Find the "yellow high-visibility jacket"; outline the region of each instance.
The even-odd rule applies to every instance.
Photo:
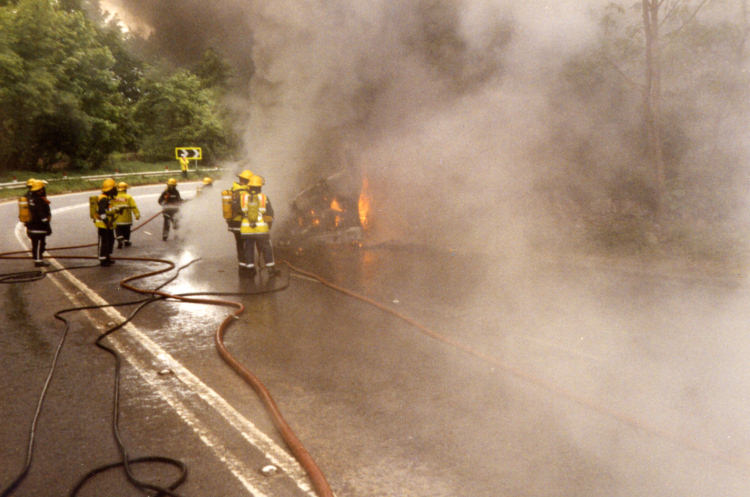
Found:
[[[254,193],[247,191],[242,191],[240,198],[240,204],[243,215],[240,230],[240,234],[261,234],[270,232],[270,228],[267,222],[268,219],[266,215],[268,200],[266,195],[260,192]],[[253,201],[253,196],[257,197],[258,206],[257,210],[254,214],[250,212],[250,205]]]
[[[120,213],[115,217],[115,225],[128,225],[133,223],[133,216],[136,220],[140,218],[140,212],[133,197],[129,194],[125,192],[118,192],[117,196],[112,200],[116,208],[121,208]]]

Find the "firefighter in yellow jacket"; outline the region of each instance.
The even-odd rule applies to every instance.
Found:
[[[108,178],[103,181],[102,186],[102,193],[96,198],[96,217],[94,221],[98,231],[98,258],[101,266],[109,266],[115,263],[110,257],[114,246],[114,235],[115,219],[118,213],[118,207],[114,201],[117,191],[116,184],[114,179]]]
[[[243,190],[240,195],[240,208],[242,215],[240,227],[240,237],[242,238],[243,258],[239,266],[243,266],[253,275],[256,269],[254,254],[257,247],[258,255],[263,257],[263,261],[269,277],[279,273],[275,266],[274,256],[270,238],[270,230],[273,220],[273,209],[267,196],[261,190],[264,183],[263,178],[257,175],[252,175],[247,184],[247,190]]]
[[[243,192],[249,191],[249,180],[253,175],[252,171],[246,169],[239,173],[237,181],[234,181],[229,192],[231,195],[231,214],[225,215],[228,229],[233,235],[235,240],[239,269],[246,269],[244,242],[240,233],[240,229],[242,221],[242,213],[240,209],[240,199]]]
[[[120,182],[117,186],[118,193],[113,200],[115,206],[119,209],[119,213],[115,219],[115,232],[117,243],[117,248],[120,249],[131,246],[130,236],[133,219],[140,220],[140,212],[133,197],[127,193],[128,184],[124,182]]]

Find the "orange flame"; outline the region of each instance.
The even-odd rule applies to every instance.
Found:
[[[367,178],[363,178],[362,190],[361,190],[358,202],[358,208],[360,223],[363,229],[367,229],[370,224],[369,218],[371,206],[371,198],[369,192],[369,187]]]
[[[330,205],[330,209],[337,212],[341,212],[345,211],[343,209],[337,200],[337,199],[334,198],[331,203]]]

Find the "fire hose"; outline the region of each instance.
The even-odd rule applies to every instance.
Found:
[[[235,311],[223,321],[215,333],[214,338],[219,354],[256,392],[271,415],[275,425],[294,455],[306,471],[318,495],[326,497],[333,496],[328,484],[310,456],[286,423],[273,399],[258,378],[232,357],[224,345],[224,336],[231,323],[244,311],[244,306],[239,302],[201,297],[213,295],[243,295],[247,294],[209,292],[174,295],[161,291],[161,287],[151,290],[133,286],[132,282],[168,271],[174,268],[173,262],[159,259],[121,258],[125,260],[158,262],[169,264],[168,268],[127,278],[119,282],[121,286],[137,293],[149,296],[139,301],[114,305],[139,305],[139,309],[152,302],[165,299],[171,299],[189,303],[199,303],[234,307]],[[290,270],[313,279],[328,287],[374,306],[399,318],[420,330],[423,334],[497,367],[512,375],[551,393],[631,427],[651,434],[661,439],[690,450],[707,455],[741,469],[748,469],[747,463],[721,453],[717,450],[705,447],[674,433],[651,426],[643,421],[620,412],[608,406],[604,406],[511,366],[498,359],[427,328],[414,320],[383,305],[372,299],[358,294],[284,261]],[[146,462],[147,458],[128,460],[125,452],[123,462],[94,470],[87,477],[113,467]],[[0,254],[0,259],[13,258],[28,259],[28,256],[15,256],[22,252]],[[17,281],[22,281],[26,278],[33,278],[36,272],[24,272]],[[171,488],[158,490],[162,495],[177,496]],[[33,445],[33,429],[36,422],[35,418],[29,445],[29,454]],[[0,497],[10,496],[13,489],[9,487]],[[139,228],[160,214],[158,213],[134,229]],[[61,256],[58,258],[86,258],[81,256]],[[61,247],[53,250],[71,249],[80,247]],[[6,282],[1,274],[0,283]],[[41,406],[41,400],[37,410],[37,417]],[[155,458],[160,462],[171,462]],[[126,324],[122,322],[116,329]],[[30,455],[26,458],[30,464]],[[110,329],[107,334],[116,330]],[[179,485],[180,481],[171,485]]]
[[[180,270],[196,261],[183,266],[169,279],[153,290],[134,286],[132,282],[162,274],[175,268],[175,263],[164,259],[140,257],[119,257],[116,259],[140,262],[152,262],[167,265],[163,268],[125,278],[119,282],[120,286],[147,297],[138,301],[104,305],[83,306],[58,311],[54,316],[65,323],[65,327],[55,351],[48,374],[41,392],[31,426],[24,466],[16,478],[1,492],[0,497],[10,497],[28,474],[32,461],[36,427],[41,410],[70,326],[62,315],[70,312],[114,306],[138,305],[124,321],[110,328],[98,337],[95,344],[115,357],[115,392],[113,412],[113,430],[122,461],[95,469],[82,478],[69,495],[74,497],[87,481],[96,475],[113,468],[123,467],[130,483],[144,491],[156,491],[159,496],[181,497],[174,490],[186,480],[187,469],[182,462],[170,458],[154,457],[130,459],[119,434],[119,380],[120,358],[114,350],[103,344],[102,340],[132,320],[139,311],[153,302],[168,299],[186,303],[196,303],[222,306],[235,308],[234,312],[227,316],[215,332],[214,338],[217,349],[223,360],[245,381],[252,387],[268,412],[275,426],[295,458],[306,472],[317,494],[321,497],[333,497],[333,493],[322,472],[283,417],[271,394],[258,378],[231,355],[223,342],[226,331],[245,309],[241,302],[207,297],[212,296],[231,296],[254,295],[283,290],[288,287],[288,277],[285,284],[277,288],[252,292],[206,292],[186,294],[171,294],[160,290],[177,277]],[[139,480],[133,474],[129,466],[149,462],[161,462],[177,467],[181,472],[180,477],[166,488]],[[14,283],[35,281],[44,277],[46,273],[90,266],[73,266],[47,271],[28,271],[0,276],[0,283]],[[0,259],[28,259],[27,251],[0,253]],[[87,244],[46,249],[52,252],[90,247],[97,244]],[[94,259],[97,257],[76,255],[62,256],[57,259]],[[157,213],[133,229],[135,231],[154,219],[162,213]]]

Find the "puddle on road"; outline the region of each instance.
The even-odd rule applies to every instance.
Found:
[[[180,303],[172,303],[161,306],[160,313],[164,313],[166,318],[159,328],[149,332],[150,336],[159,343],[167,343],[179,350],[200,351],[214,348],[213,337],[216,329],[229,312],[228,308],[202,304]]]
[[[22,288],[17,285],[9,285],[6,289],[2,298],[5,326],[8,332],[0,334],[0,346],[8,352],[15,348],[11,346],[15,336],[21,335],[23,349],[21,353],[37,353],[41,355],[50,351],[51,343],[59,334],[59,330],[54,323],[45,324],[46,328],[40,329],[35,326],[33,317],[30,312],[30,305]]]

